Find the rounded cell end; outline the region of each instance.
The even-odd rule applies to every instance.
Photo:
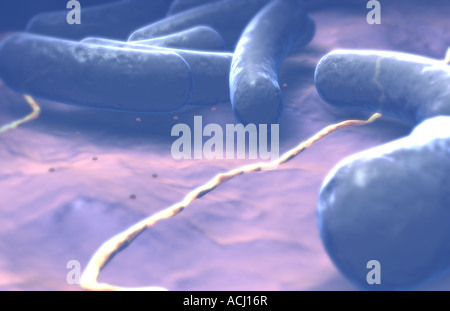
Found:
[[[302,32],[303,34],[302,36],[298,38],[294,44],[293,49],[294,50],[299,49],[305,46],[310,43],[313,39],[315,35],[316,31],[316,26],[314,20],[308,15],[306,19],[306,29]]]
[[[326,74],[323,73],[323,63],[327,61],[326,60],[328,56],[328,54],[327,54],[320,59],[315,69],[314,74],[314,82],[316,90],[320,97],[328,104],[330,104],[329,103],[323,91],[324,77],[326,78]]]
[[[317,208],[318,224],[321,238],[326,250],[336,266],[346,278],[359,287],[370,290],[409,290],[421,286],[442,275],[448,270],[448,261],[450,250],[446,242],[450,236],[448,204],[450,197],[447,193],[448,177],[445,170],[450,164],[447,160],[449,151],[442,148],[444,142],[443,138],[435,138],[427,131],[442,124],[446,120],[438,120],[436,124],[427,126],[425,133],[421,132],[353,155],[341,161],[327,176],[320,191]],[[372,265],[375,260],[381,265],[378,270]],[[450,138],[448,130],[445,140]]]
[[[143,30],[139,29],[130,34],[127,41],[129,42],[134,41],[139,41],[148,39],[152,39],[152,37],[150,36],[146,36],[143,32]]]
[[[57,36],[57,37],[61,36],[62,28],[68,28],[67,22],[65,18],[67,16],[62,12],[51,12],[47,13],[41,13],[34,16],[29,21],[26,26],[26,31],[31,33],[48,35],[51,36]]]
[[[277,82],[273,79],[269,79],[265,76],[251,77],[244,77],[238,76],[234,78],[237,83],[232,83],[230,98],[231,98],[232,108],[235,116],[242,124],[249,124],[251,123],[256,125],[265,124],[274,124],[278,123],[283,109],[283,99],[282,92]]]

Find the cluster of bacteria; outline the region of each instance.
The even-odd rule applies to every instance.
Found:
[[[30,21],[26,32],[11,34],[0,43],[0,75],[6,86],[23,94],[34,111],[32,115],[0,130],[4,132],[39,116],[39,111],[31,96],[63,103],[124,112],[170,114],[175,122],[180,118],[175,114],[186,106],[204,106],[215,112],[217,104],[230,102],[237,121],[246,124],[271,124],[279,122],[284,108],[283,88],[288,88],[287,82],[280,85],[278,78],[280,66],[287,55],[307,45],[315,36],[315,23],[308,13],[321,7],[314,2],[297,0],[124,0],[110,4],[84,9],[81,25],[66,25],[66,12],[42,13]],[[343,274],[358,286],[368,289],[366,263],[374,259],[382,263],[384,271],[381,289],[410,289],[443,274],[450,268],[450,248],[446,245],[450,235],[450,87],[449,53],[444,61],[392,51],[336,50],[324,55],[316,67],[315,84],[318,93],[326,103],[341,108],[370,111],[374,115],[367,121],[349,120],[329,126],[310,139],[284,154],[276,163],[257,163],[216,175],[213,179],[189,193],[182,201],[144,220],[113,237],[100,247],[83,273],[81,284],[86,289],[125,289],[121,287],[96,282],[99,272],[119,250],[123,250],[142,232],[160,220],[177,215],[193,201],[234,177],[287,162],[319,139],[342,127],[367,124],[384,115],[409,123],[415,128],[409,136],[348,157],[338,164],[325,179],[318,198],[318,222],[322,241],[332,260]],[[132,192],[128,197],[134,201],[138,196]],[[97,21],[98,16],[104,17],[104,24]],[[136,117],[135,122],[143,122],[143,117]]]

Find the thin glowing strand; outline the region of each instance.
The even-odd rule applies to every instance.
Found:
[[[198,187],[186,195],[183,200],[139,222],[122,232],[111,238],[102,244],[92,257],[82,275],[80,281],[81,287],[87,290],[165,290],[164,288],[158,287],[147,287],[129,288],[121,287],[104,283],[98,283],[97,279],[100,271],[107,265],[114,256],[125,249],[138,236],[148,228],[152,226],[161,220],[175,216],[191,204],[194,200],[203,196],[227,181],[237,176],[245,173],[270,169],[274,169],[280,164],[286,163],[308,148],[314,143],[331,133],[345,127],[363,125],[371,123],[382,116],[380,113],[375,113],[367,120],[349,120],[327,126],[313,136],[287,152],[278,159],[271,162],[264,162],[246,165],[236,169],[223,173],[218,174],[206,183]]]
[[[14,129],[23,124],[35,119],[39,116],[41,110],[40,107],[34,100],[31,96],[25,95],[24,96],[24,97],[27,102],[32,109],[32,111],[30,114],[23,118],[12,122],[1,127],[0,128],[0,134],[10,130]]]

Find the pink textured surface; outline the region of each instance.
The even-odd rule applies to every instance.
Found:
[[[79,260],[84,268],[92,254],[107,239],[135,222],[180,200],[193,188],[207,181],[215,174],[250,162],[243,160],[173,160],[169,150],[174,139],[170,135],[171,127],[177,123],[192,123],[194,115],[202,115],[204,123],[235,123],[230,104],[222,104],[207,108],[186,110],[173,115],[161,116],[129,114],[92,110],[36,100],[42,105],[42,114],[38,119],[0,136],[0,290],[78,290],[79,286],[66,284],[67,262],[72,259]],[[100,275],[100,281],[127,286],[157,285],[173,290],[356,290],[337,270],[324,250],[319,237],[316,220],[316,199],[323,179],[334,164],[347,155],[408,134],[410,127],[390,119],[384,119],[368,126],[345,129],[331,135],[276,171],[267,171],[238,177],[208,194],[176,217],[160,223],[140,236],[130,247],[113,259]],[[450,6],[395,5],[383,2],[382,25],[367,25],[365,18],[366,10],[328,9],[313,14],[317,27],[316,37],[307,48],[285,61],[280,77],[286,104],[280,127],[280,151],[284,152],[328,124],[351,117],[366,118],[367,114],[336,110],[323,103],[316,92],[313,83],[314,67],[322,55],[335,48],[355,48],[388,49],[415,53],[437,58],[443,57],[450,42],[449,24]],[[21,95],[10,90],[0,82],[0,125],[28,114],[29,110]],[[450,276],[421,289],[450,289]]]

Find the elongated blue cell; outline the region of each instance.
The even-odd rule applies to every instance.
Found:
[[[309,11],[314,11],[332,7],[340,7],[344,6],[351,7],[359,7],[367,5],[360,0],[342,0],[338,1],[332,0],[303,0],[304,3],[308,10]],[[214,2],[218,2],[220,0],[175,0],[170,6],[168,13],[169,16],[174,15],[187,10],[191,9],[195,9],[196,7]]]
[[[110,38],[122,39],[126,39],[132,31],[153,21],[163,18],[167,11],[171,1],[169,0],[123,0],[104,5],[84,8],[83,6],[85,2],[81,1],[81,24],[69,24],[66,19],[70,9],[54,12],[38,14],[30,20],[27,26],[27,31],[38,34],[59,37],[68,39],[79,40],[88,36],[102,36]],[[62,1],[63,5],[67,2]]]
[[[192,95],[188,105],[210,106],[225,102],[229,102],[229,91],[228,82],[231,62],[233,55],[230,53],[222,53],[204,52],[156,47],[140,45],[135,42],[128,42],[116,41],[99,38],[86,38],[81,42],[92,44],[127,49],[168,52],[177,54],[184,58],[188,65],[191,71],[193,80],[193,86]]]
[[[379,111],[386,115],[392,116],[412,124],[416,124],[427,118],[440,115],[450,115],[450,67],[442,61],[409,54],[385,51],[378,51],[338,50],[325,55],[318,64],[315,74],[315,82],[317,90],[323,99],[329,104],[337,107],[371,111]]]
[[[318,204],[318,220],[321,237],[327,251],[335,264],[346,277],[360,287],[371,289],[401,290],[414,288],[443,275],[450,270],[450,173],[450,116],[440,116],[426,120],[417,126],[409,136],[353,155],[340,162],[327,176],[321,189]],[[381,274],[381,284],[371,284],[372,275],[366,264],[372,260],[377,260],[380,264],[381,270],[372,272]]]
[[[221,0],[173,15],[137,30],[131,34],[128,41],[136,41],[156,38],[178,32],[197,26],[203,25],[211,27],[220,33],[225,43],[226,49],[233,49],[242,31],[255,14],[271,0]]]
[[[306,45],[312,40],[315,30],[314,23],[301,2],[296,0],[276,0],[269,4],[255,16],[245,29],[237,45],[233,59],[230,76],[230,97],[235,117],[242,123],[268,124],[277,123],[283,109],[283,98],[278,79],[278,73],[283,60],[292,49]]]
[[[170,51],[128,50],[111,47],[93,45],[30,34],[18,33],[8,37],[1,42],[0,49],[0,76],[7,85],[16,91],[41,98],[70,104],[124,111],[163,113],[171,112],[181,108],[190,101],[193,85],[192,75],[189,66],[182,57]]]
[[[197,26],[180,32],[157,38],[139,41],[131,41],[134,43],[151,46],[155,46],[171,48],[205,51],[221,51],[225,49],[224,41],[223,40],[219,33],[210,27],[206,26]]]

